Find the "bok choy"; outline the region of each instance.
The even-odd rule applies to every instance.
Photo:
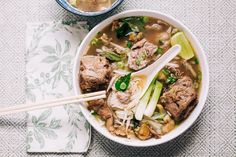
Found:
[[[150,117],[152,116],[154,112],[158,101],[163,87],[162,83],[161,83],[158,81],[157,80],[154,86],[154,91],[148,104],[146,109],[144,113],[144,115]]]
[[[155,83],[153,80],[149,87],[145,93],[142,98],[141,98],[136,110],[135,114],[135,118],[138,120],[142,120],[144,113],[145,110],[150,98],[151,94],[153,90],[154,84]]]

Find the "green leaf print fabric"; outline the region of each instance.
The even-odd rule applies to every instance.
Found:
[[[88,32],[88,26],[86,22],[68,21],[37,23],[27,23],[26,42],[26,99],[28,103],[37,101],[50,100],[57,98],[65,97],[73,95],[72,78],[72,72],[73,60],[77,51],[77,49],[83,39]],[[79,153],[86,152],[89,146],[91,135],[90,126],[83,116],[79,108],[78,104],[74,104],[70,105],[66,105],[59,107],[52,108],[28,112],[27,117],[27,123],[28,127],[27,134],[27,152],[68,152]]]

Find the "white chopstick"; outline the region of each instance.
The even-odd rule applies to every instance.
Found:
[[[64,98],[48,101],[41,102],[35,103],[25,104],[17,105],[0,109],[0,116],[3,115],[16,113],[21,112],[37,110],[45,108],[54,107],[69,104],[80,102],[82,102],[94,100],[105,98],[106,98],[106,91],[101,91],[92,93],[84,94],[83,94],[76,96]]]

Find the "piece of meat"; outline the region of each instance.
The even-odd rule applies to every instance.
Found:
[[[112,70],[109,62],[105,57],[95,56],[84,56],[83,58],[82,56],[81,63],[79,76],[80,80],[80,86],[83,92],[88,92],[106,89],[108,85],[111,78]]]
[[[193,82],[191,78],[187,76],[184,76],[184,77],[180,79],[173,85],[161,96],[160,100],[161,102],[164,106],[167,111],[173,116],[175,120],[180,120],[184,118],[183,116],[184,114],[188,109],[188,108],[192,102],[196,100],[197,96],[197,94],[193,86]]]
[[[155,45],[149,42],[145,39],[143,39],[139,41],[132,46],[130,54],[128,56],[128,64],[129,68],[133,69],[134,70],[138,70],[143,68],[147,65],[153,60],[153,56],[155,52],[156,52],[158,47]]]
[[[130,100],[132,93],[133,92],[129,89],[124,92],[118,91],[116,94],[116,96],[121,103],[125,103],[126,104],[130,102],[132,100]]]
[[[115,129],[113,125],[114,121],[114,117],[113,116],[112,111],[109,107],[104,99],[98,99],[100,100],[96,100],[90,101],[88,103],[88,107],[86,107],[90,110],[93,110],[97,112],[97,113],[101,118],[101,119],[105,121],[105,125],[107,129],[111,132],[113,132]]]
[[[116,128],[115,127],[114,133],[118,136],[122,136],[123,137],[127,136],[126,131],[126,130],[125,126],[120,126]]]
[[[114,121],[113,117],[111,117],[107,119],[106,122],[106,128],[109,130],[107,131],[114,132],[115,129],[113,125]]]
[[[141,140],[146,140],[152,137],[152,133],[151,133],[149,125],[145,123],[142,123],[140,126],[139,130],[136,132],[137,137]]]
[[[93,100],[88,102],[88,107],[87,105],[88,110],[94,110],[95,112],[99,112],[98,111],[101,107],[105,105],[105,103],[106,103],[104,99],[100,99],[98,100]]]
[[[171,46],[170,37],[171,39],[171,34],[166,31],[164,32],[158,33],[156,37],[156,39],[159,43],[159,45],[158,46],[164,51],[162,52],[166,52]]]
[[[105,104],[105,105],[101,107],[98,111],[98,115],[100,115],[103,120],[106,120],[112,117],[112,112],[109,107]]]
[[[98,100],[89,101],[88,103],[88,107],[86,107],[90,110],[94,110],[103,120],[106,120],[112,117],[112,112],[108,105],[107,105],[105,100],[103,99],[100,99]]]
[[[180,115],[182,116],[181,119],[186,119],[190,114],[195,107],[198,103],[198,101],[196,100],[192,102],[191,103],[188,107],[183,113],[183,114]]]

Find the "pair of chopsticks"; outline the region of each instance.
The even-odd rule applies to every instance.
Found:
[[[84,102],[94,100],[105,98],[106,98],[106,91],[101,91],[97,92],[85,94],[83,94],[76,96],[70,97],[58,99],[50,101],[47,101],[35,103],[25,104],[17,105],[0,109],[0,116],[3,115],[16,113],[21,112],[37,110],[45,108],[60,106],[62,105],[76,103],[80,102]]]

